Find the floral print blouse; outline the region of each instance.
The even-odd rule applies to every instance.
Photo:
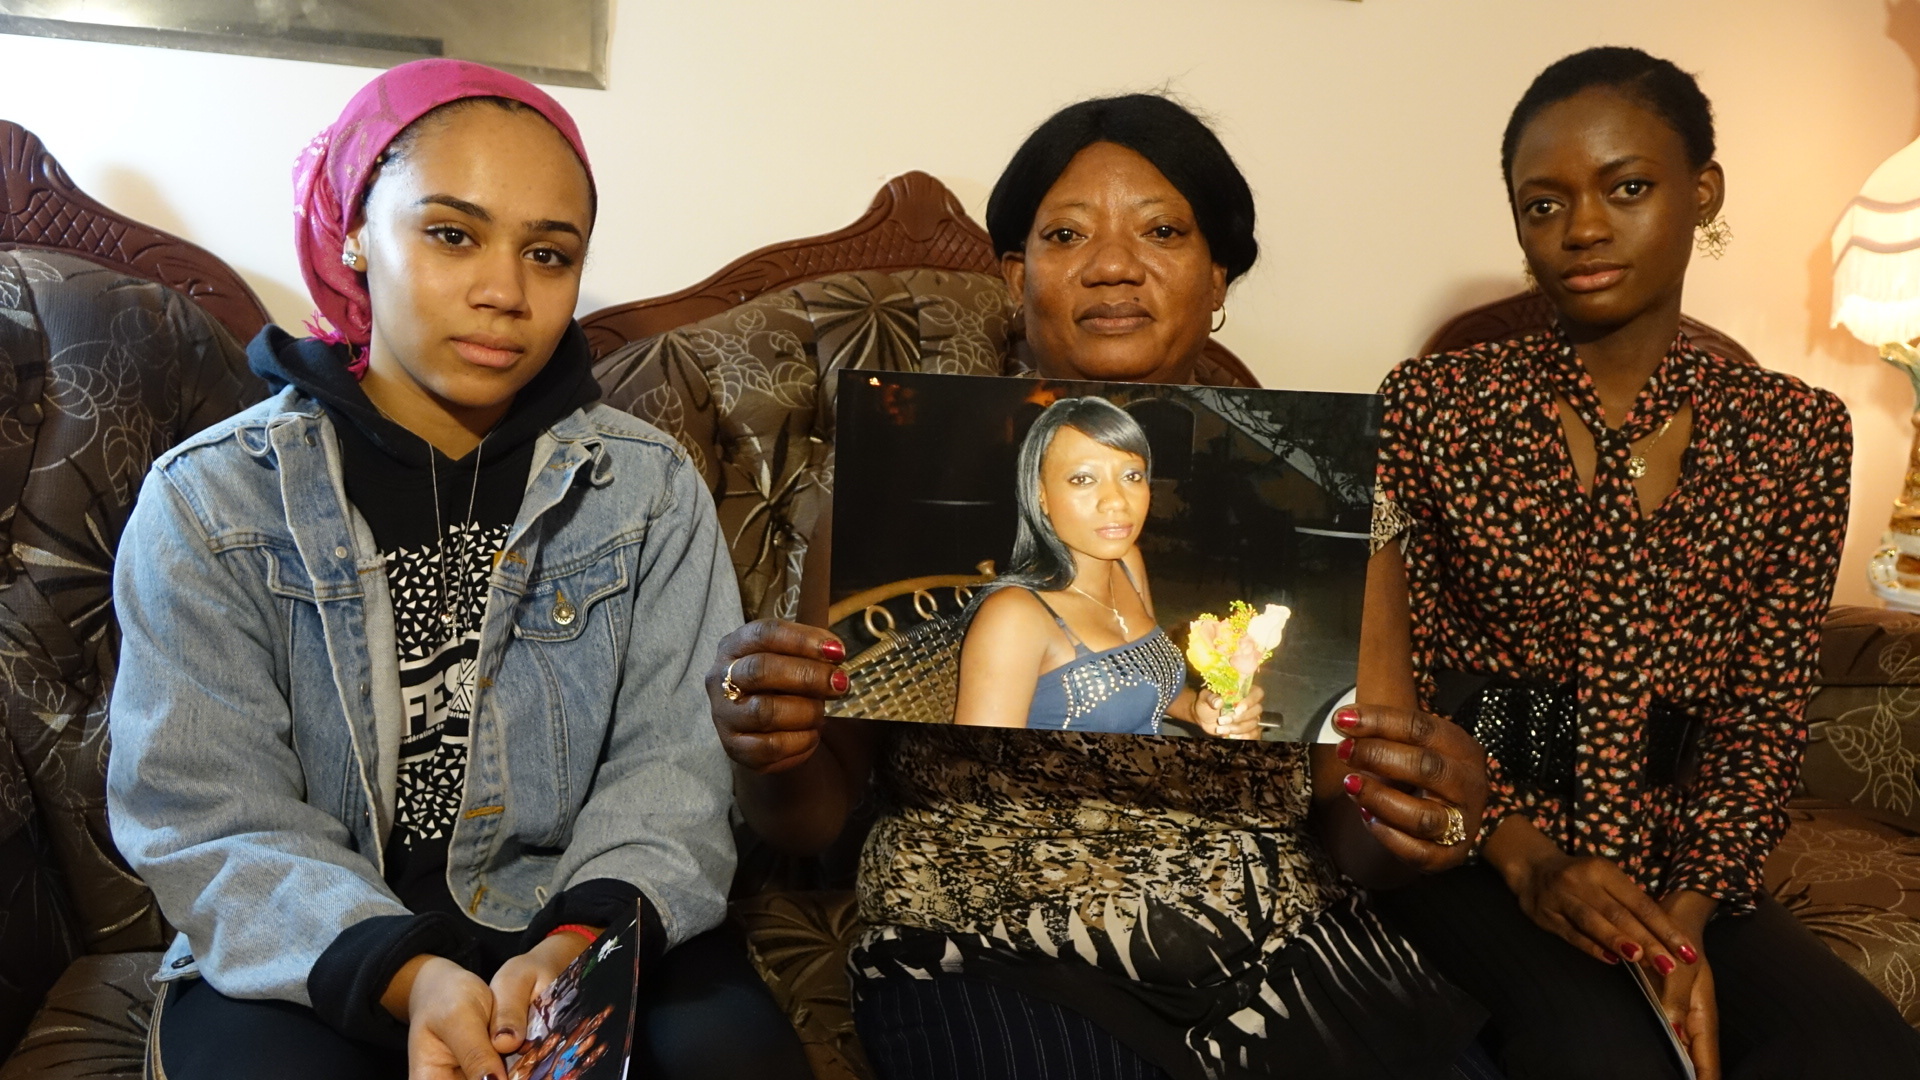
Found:
[[[1798,777],[1806,734],[1803,714],[1817,669],[1819,629],[1834,585],[1847,518],[1851,447],[1850,420],[1837,397],[1784,375],[1705,353],[1680,334],[1618,431],[1607,429],[1593,384],[1569,342],[1554,332],[1405,361],[1386,378],[1376,516],[1403,540],[1411,600],[1413,661],[1423,707],[1434,709],[1435,673],[1448,670],[1574,687],[1580,728],[1571,798],[1518,788],[1492,759],[1488,830],[1509,814],[1523,814],[1571,854],[1607,857],[1656,898],[1689,888],[1720,901],[1731,914],[1751,910],[1766,858],[1787,827],[1785,805]],[[1631,447],[1691,403],[1694,424],[1676,489],[1644,519],[1628,471]],[[1646,775],[1647,715],[1657,701],[1699,722],[1698,763],[1689,783],[1658,782]],[[1557,392],[1595,435],[1598,461],[1590,493],[1579,486],[1555,399]]]

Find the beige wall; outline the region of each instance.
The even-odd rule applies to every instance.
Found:
[[[674,290],[759,244],[839,227],[857,215],[886,177],[917,167],[943,178],[978,216],[994,176],[1021,136],[1055,107],[1090,94],[1168,86],[1212,116],[1259,196],[1263,260],[1232,294],[1224,339],[1271,385],[1366,391],[1450,312],[1518,288],[1518,261],[1497,173],[1497,141],[1508,110],[1532,74],[1551,59],[1593,43],[1636,43],[1696,71],[1718,108],[1735,243],[1723,262],[1697,264],[1688,311],[1735,335],[1767,364],[1838,391],[1852,408],[1858,443],[1854,521],[1839,599],[1863,601],[1862,563],[1883,528],[1908,443],[1906,383],[1853,339],[1828,329],[1827,235],[1842,205],[1876,164],[1920,132],[1920,0],[1104,0],[979,0],[966,4],[870,0],[621,2],[616,13],[609,91],[554,90],[581,122],[605,195],[582,308]],[[112,205],[212,248],[245,274],[281,322],[296,323],[308,310],[290,245],[288,171],[297,150],[371,73],[362,69],[0,36],[0,69],[8,74],[4,114],[38,132],[83,188]]]

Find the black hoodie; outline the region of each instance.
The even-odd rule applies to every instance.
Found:
[[[347,367],[347,347],[290,335],[270,324],[248,346],[250,367],[276,392],[290,384],[321,403],[338,434],[347,499],[364,518],[386,562],[409,730],[402,735],[395,826],[387,841],[385,880],[414,916],[376,917],[349,928],[323,953],[308,979],[315,1012],[345,1034],[368,1041],[404,1045],[405,1028],[377,1006],[379,997],[401,965],[421,952],[447,956],[488,977],[497,966],[561,924],[618,925],[641,894],[629,883],[607,880],[584,882],[555,897],[524,934],[497,930],[472,922],[446,885],[447,841],[464,792],[468,716],[454,700],[472,701],[471,676],[491,559],[519,512],[537,438],[556,422],[600,397],[584,332],[572,323],[545,368],[530,380],[476,450],[455,462],[375,408]],[[660,942],[657,918],[649,909],[641,940]]]

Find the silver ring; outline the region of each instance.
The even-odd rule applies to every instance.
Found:
[[[1443,846],[1455,846],[1467,840],[1464,815],[1459,807],[1449,804],[1446,805],[1447,825],[1443,834],[1436,842]]]
[[[735,658],[727,666],[720,688],[723,695],[729,702],[738,702],[744,695],[744,690],[732,680],[733,667],[742,658]]]

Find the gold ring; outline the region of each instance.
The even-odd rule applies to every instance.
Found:
[[[738,663],[740,658],[736,658],[728,664],[720,688],[723,695],[729,702],[738,702],[744,695],[744,690],[732,680],[732,673],[734,665]]]
[[[1447,825],[1443,834],[1436,842],[1443,846],[1456,846],[1467,839],[1464,816],[1459,807],[1449,804],[1446,807]]]

